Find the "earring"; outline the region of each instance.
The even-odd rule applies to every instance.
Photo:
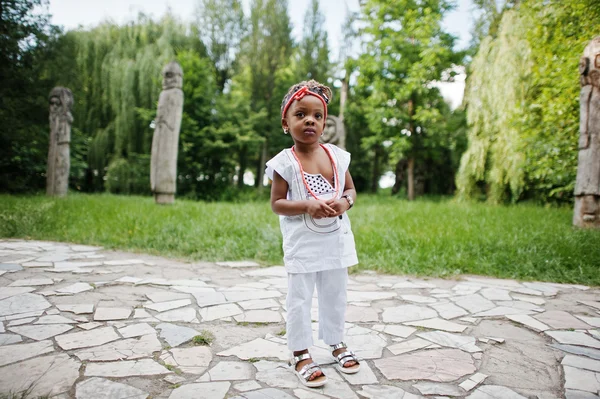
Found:
[[[285,134],[289,134],[289,129],[285,128],[283,129],[284,133]]]

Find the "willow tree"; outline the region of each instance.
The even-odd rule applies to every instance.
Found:
[[[104,179],[105,170],[113,161],[117,165],[123,165],[122,159],[135,159],[137,154],[148,154],[153,133],[145,119],[139,117],[140,110],[154,109],[161,83],[161,69],[168,62],[176,58],[177,50],[186,48],[203,51],[202,43],[190,33],[187,27],[168,14],[157,23],[142,15],[137,22],[121,26],[110,23],[104,23],[89,31],[74,31],[69,33],[76,40],[76,67],[80,79],[74,93],[77,102],[75,120],[83,134],[92,137],[89,149],[89,164],[95,178],[95,187],[101,186]]]
[[[527,21],[511,10],[504,13],[497,38],[486,37],[481,44],[478,52],[471,65],[471,73],[465,94],[465,101],[467,105],[467,121],[470,128],[468,136],[468,149],[463,155],[457,179],[458,197],[463,198],[478,197],[482,186],[489,201],[497,203],[505,200],[508,194],[514,199],[518,198],[524,186],[524,165],[523,142],[520,137],[519,126],[516,122],[523,117],[528,80],[530,73],[530,46],[526,39]]]
[[[572,201],[577,161],[576,149],[579,121],[579,85],[576,64],[584,47],[591,37],[600,34],[597,23],[600,13],[600,4],[594,0],[551,0],[543,3],[533,0],[524,0],[512,9],[503,13],[496,35],[484,38],[471,65],[465,95],[469,128],[469,143],[456,178],[459,198],[485,198],[494,204],[508,200],[533,199],[543,202],[554,201]]]

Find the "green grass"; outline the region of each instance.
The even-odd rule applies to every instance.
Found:
[[[497,206],[475,203],[458,203],[448,200],[422,200],[411,202],[391,197],[360,195],[356,206],[350,213],[361,263],[351,270],[370,269],[385,273],[441,277],[450,277],[462,274],[473,274],[522,279],[600,285],[600,231],[581,230],[571,227],[572,209],[545,207],[531,205]],[[282,263],[281,238],[277,217],[271,211],[268,202],[226,203],[210,203],[179,200],[172,206],[156,206],[151,198],[102,195],[71,194],[65,199],[53,199],[42,196],[0,196],[0,237],[48,240],[100,245],[109,248],[138,251],[169,257],[212,261],[254,259],[265,265]]]
[[[201,345],[210,346],[213,341],[215,337],[214,336],[210,331],[206,330],[202,330],[200,335],[194,336],[192,342],[196,345]]]

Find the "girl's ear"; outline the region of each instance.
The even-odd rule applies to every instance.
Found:
[[[284,132],[286,135],[289,131],[289,126],[287,122],[286,118],[282,118],[281,120],[281,124]]]

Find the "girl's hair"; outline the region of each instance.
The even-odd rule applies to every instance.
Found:
[[[332,90],[327,86],[320,83],[313,79],[306,81],[302,81],[298,83],[291,86],[286,94],[283,99],[280,112],[282,113],[289,99],[292,95],[303,87],[306,86],[308,90],[321,96],[325,101],[328,104],[332,97]]]

